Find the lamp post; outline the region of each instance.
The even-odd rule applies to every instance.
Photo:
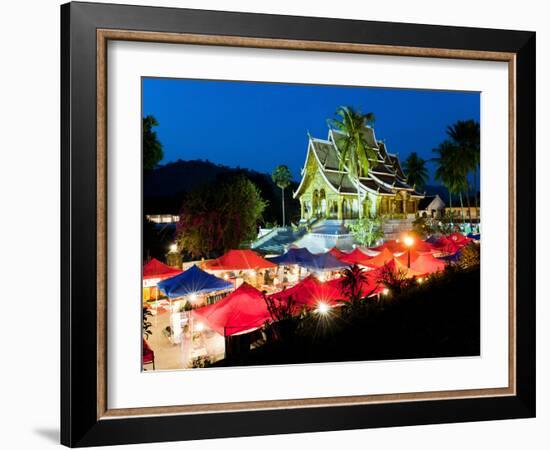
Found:
[[[404,239],[404,244],[406,245],[407,249],[407,256],[408,254],[407,261],[407,266],[409,270],[410,268],[410,252],[411,248],[414,243],[414,241],[413,237],[409,236],[406,236]]]

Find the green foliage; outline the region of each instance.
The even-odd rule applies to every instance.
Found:
[[[289,169],[286,165],[278,165],[272,173],[272,179],[275,184],[281,189],[286,189],[290,184],[292,180],[292,175]]]
[[[460,253],[460,257],[458,263],[463,268],[468,268],[478,266],[480,265],[480,245],[476,244],[472,242],[461,249]]]
[[[423,158],[419,157],[416,152],[412,152],[409,156],[404,162],[404,169],[407,176],[407,180],[410,185],[414,186],[422,192],[427,182],[428,176],[428,171],[426,167],[426,162]]]
[[[407,272],[398,268],[396,270],[388,265],[384,265],[379,273],[379,277],[377,281],[385,285],[390,291],[394,295],[398,295],[413,286],[415,282],[415,278],[407,278]]]
[[[258,223],[266,206],[266,202],[262,198],[258,189],[250,180],[240,175],[235,177],[218,177],[214,183],[207,184],[189,194],[185,199],[182,206],[176,232],[179,248],[195,257],[207,257],[220,254],[230,249],[239,248],[244,242],[252,240],[256,237]]]
[[[366,246],[371,246],[383,237],[382,222],[381,218],[377,216],[366,216],[348,224],[350,231],[357,243]]]
[[[211,359],[207,356],[200,356],[192,360],[192,368],[205,368],[209,367],[213,364],[212,363]]]
[[[441,143],[437,148],[433,150],[438,156],[432,160],[437,163],[435,178],[443,183],[447,188],[449,192],[449,206],[452,207],[452,195],[458,193],[462,207],[462,194],[470,192],[470,187],[468,181],[468,175],[472,172],[474,180],[476,180],[480,157],[480,134],[479,123],[472,120],[458,121],[454,124],[447,127],[447,134],[449,138]],[[469,204],[469,195],[466,196]],[[464,215],[461,220],[464,221]]]
[[[452,220],[449,213],[439,218],[423,217],[419,217],[414,220],[413,225],[413,231],[422,239],[435,234],[447,235],[458,230],[458,226],[452,223]]]
[[[479,123],[473,120],[468,120],[464,121],[460,120],[454,124],[447,127],[447,134],[452,141],[459,147],[462,155],[466,162],[469,171],[476,171],[480,162],[480,127]]]
[[[157,127],[159,124],[157,120],[151,114],[142,119],[143,147],[143,166],[144,170],[151,170],[155,168],[159,161],[161,161],[164,155],[162,145],[158,139],[156,131],[153,131],[153,127]]]
[[[433,220],[429,218],[420,216],[416,218],[413,222],[413,230],[423,239],[429,236],[435,232],[435,228],[433,225]]]
[[[349,268],[345,269],[342,274],[342,291],[348,301],[344,304],[349,309],[353,310],[360,306],[361,300],[371,294],[371,292],[362,292],[362,286],[367,280],[367,276],[365,270],[354,264]]]
[[[377,156],[374,150],[367,143],[365,130],[367,126],[374,122],[375,118],[373,113],[362,114],[350,107],[341,106],[337,109],[336,114],[337,118],[329,120],[329,124],[345,134],[338,136],[335,142],[340,152],[340,170],[346,168],[352,180],[356,180],[361,176],[366,176],[370,170],[371,162],[376,160]],[[359,209],[359,217],[363,216],[361,206]],[[358,201],[360,196],[358,184],[357,189]]]
[[[143,315],[143,326],[142,324],[143,336],[146,340],[147,339],[152,335],[152,331],[150,329],[152,326],[151,321],[150,323],[148,319],[152,316],[152,314],[147,308],[143,307],[142,309]]]

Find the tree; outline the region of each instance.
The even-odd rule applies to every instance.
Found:
[[[457,181],[456,158],[457,153],[455,144],[448,140],[444,140],[437,148],[432,151],[439,155],[431,160],[437,163],[436,164],[435,179],[441,182],[447,189],[449,193],[449,202],[451,221],[452,226],[452,197],[457,191]]]
[[[341,283],[342,287],[342,292],[352,305],[358,303],[362,297],[362,292],[361,285],[367,281],[367,278],[364,270],[355,264],[342,272],[342,279]]]
[[[337,138],[335,142],[339,150],[340,165],[340,170],[346,168],[352,181],[356,183],[357,189],[358,210],[359,218],[362,218],[362,211],[359,178],[361,176],[367,176],[372,160],[376,160],[377,156],[375,151],[368,144],[366,138],[366,128],[374,122],[375,118],[372,112],[365,114],[364,115],[350,107],[341,106],[337,109],[336,114],[337,118],[329,121],[329,124],[341,131],[344,135]]]
[[[143,147],[143,166],[144,170],[151,170],[155,168],[158,163],[162,160],[164,156],[162,144],[158,139],[156,131],[153,131],[153,127],[157,127],[159,124],[153,115],[148,115],[142,119]]]
[[[479,122],[472,120],[463,121],[459,120],[452,125],[448,126],[446,132],[450,139],[457,147],[461,157],[461,163],[466,172],[466,184],[465,189],[468,194],[467,197],[468,207],[470,210],[470,204],[469,195],[470,187],[467,179],[467,175],[471,172],[473,176],[474,192],[474,206],[477,208],[478,201],[477,196],[477,173],[480,162],[480,127]]]
[[[282,193],[282,220],[283,228],[285,225],[285,208],[284,193],[285,189],[289,186],[292,180],[292,175],[289,169],[286,165],[278,165],[274,170],[272,174],[272,179],[275,184],[281,189]]]
[[[404,162],[404,168],[407,175],[407,182],[411,185],[413,185],[420,190],[423,191],[427,181],[428,177],[428,171],[426,167],[426,162],[423,158],[419,157],[416,152],[412,152],[409,156]]]
[[[353,309],[359,306],[361,300],[371,294],[371,292],[363,292],[362,288],[367,281],[367,275],[365,271],[357,265],[353,265],[342,272],[342,279],[341,283],[342,287],[342,293],[345,295],[349,302],[349,306]]]
[[[385,264],[378,272],[378,282],[384,284],[394,295],[398,295],[407,289],[414,285],[415,277],[409,278],[407,276],[407,271],[396,267],[393,267],[389,264]]]
[[[382,222],[380,218],[376,216],[369,216],[360,218],[356,221],[351,223],[348,225],[353,236],[356,242],[367,247],[374,244],[383,237]]]
[[[262,198],[258,188],[247,178],[243,176],[220,175],[214,182],[205,185],[189,193],[184,200],[180,213],[180,219],[176,228],[176,234],[179,248],[195,257],[218,255],[230,249],[239,248],[244,242],[252,240],[256,237],[258,223],[267,204]]]

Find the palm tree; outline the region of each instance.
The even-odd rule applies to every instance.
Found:
[[[284,191],[290,184],[292,180],[292,175],[289,169],[286,165],[278,165],[272,173],[272,179],[275,184],[281,189],[282,193],[282,219],[283,227],[285,227],[285,212]]]
[[[367,280],[367,276],[365,271],[357,265],[352,265],[351,267],[344,270],[342,274],[342,291],[349,301],[350,306],[354,307],[359,305],[360,300],[366,295],[370,293],[362,293],[362,286]]]
[[[338,137],[336,144],[338,146],[340,162],[339,161],[340,170],[346,168],[352,181],[356,183],[357,190],[358,210],[359,218],[362,218],[362,214],[361,199],[359,177],[367,175],[371,164],[371,160],[376,160],[377,156],[376,152],[368,144],[366,138],[366,128],[374,122],[375,118],[373,113],[362,114],[350,107],[341,106],[337,109],[336,114],[337,118],[329,121],[329,124],[333,126],[343,133],[343,137]]]
[[[409,156],[404,162],[404,168],[407,175],[407,182],[421,190],[423,190],[426,184],[428,177],[428,171],[426,167],[426,162],[423,158],[419,157],[416,152],[412,152]]]
[[[459,120],[452,125],[448,126],[446,132],[450,139],[458,148],[463,159],[463,164],[466,170],[466,177],[469,172],[473,173],[474,193],[474,205],[477,210],[478,205],[477,192],[477,173],[480,162],[480,127],[479,122],[472,120],[463,121]],[[466,180],[468,192],[470,190],[468,182]],[[469,195],[468,202],[469,204]]]
[[[444,186],[448,189],[449,195],[449,203],[451,219],[451,225],[453,224],[452,205],[452,195],[457,192],[457,178],[456,162],[457,148],[455,144],[449,140],[445,140],[435,149],[432,151],[438,154],[438,157],[432,159],[437,165],[435,173],[435,179],[443,183]]]

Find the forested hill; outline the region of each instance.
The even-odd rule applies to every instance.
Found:
[[[144,174],[143,187],[143,205],[145,214],[178,214],[185,194],[192,191],[202,185],[214,181],[218,175],[225,174],[244,175],[253,182],[259,189],[263,198],[269,202],[264,215],[264,221],[281,223],[281,191],[273,182],[270,175],[239,167],[233,168],[216,164],[206,160],[178,160],[178,161],[166,164]],[[298,185],[294,183],[285,190],[285,197],[287,216],[294,220],[299,219],[299,203],[292,199],[292,193]]]

